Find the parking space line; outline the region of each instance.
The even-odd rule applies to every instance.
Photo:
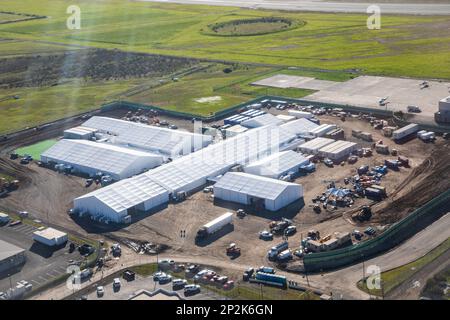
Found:
[[[45,282],[46,282],[50,279],[48,279],[42,276],[37,277],[41,279]]]
[[[37,281],[33,279],[31,280],[30,281],[38,285],[40,285],[40,282]]]

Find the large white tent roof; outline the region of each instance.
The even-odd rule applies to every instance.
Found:
[[[317,124],[305,118],[301,118],[296,120],[290,121],[284,124],[280,125],[280,127],[292,133],[297,134],[304,134],[309,133],[318,127],[320,126]]]
[[[121,212],[159,195],[168,194],[167,190],[158,184],[154,182],[142,173],[141,175],[120,181],[104,188],[99,189],[76,199],[77,200],[94,197],[112,209],[117,212]]]
[[[249,195],[255,197],[264,199],[275,200],[290,186],[299,186],[296,184],[274,179],[255,175],[239,172],[228,172],[215,184],[215,188],[221,188]]]
[[[131,166],[139,159],[146,158],[150,160],[159,158],[162,162],[161,156],[149,153],[121,147],[109,144],[95,142],[84,140],[62,139],[57,143],[46,151],[41,156],[42,159],[47,158],[53,160],[96,169],[97,170],[112,173],[119,175],[130,166]]]
[[[105,117],[94,116],[85,122],[83,126],[97,129],[103,133],[109,135],[109,141],[116,144],[123,144],[148,150],[155,151],[170,155],[177,154],[185,148],[190,148],[183,153],[190,153],[192,147],[198,149],[212,141],[212,137],[204,135],[158,127],[117,119]]]
[[[264,176],[277,176],[282,174],[300,165],[305,164],[310,161],[301,154],[291,150],[273,154],[260,160],[251,163],[243,169],[252,173],[256,170],[260,174]]]
[[[160,192],[167,192],[171,193],[181,191],[189,192],[205,183],[207,178],[213,177],[225,173],[232,166],[238,164],[245,164],[279,150],[279,146],[291,142],[296,136],[274,126],[269,126],[251,130],[200,150],[193,153],[176,159],[169,163],[132,178],[123,180],[77,199],[95,196],[118,212],[125,208],[130,208],[155,196]],[[140,184],[145,184],[146,189]]]
[[[275,116],[269,113],[268,113],[243,121],[241,124],[242,126],[250,128],[255,128],[270,125],[278,125],[282,123],[283,123],[283,121]]]

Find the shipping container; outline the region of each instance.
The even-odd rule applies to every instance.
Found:
[[[392,135],[393,140],[400,140],[406,138],[406,137],[415,133],[419,131],[419,125],[417,124],[412,123],[395,131],[394,131]]]

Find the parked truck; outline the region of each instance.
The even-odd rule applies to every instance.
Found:
[[[255,276],[255,279],[259,281],[264,283],[271,284],[283,287],[286,287],[287,283],[286,277],[281,275],[272,274],[261,272],[257,272]]]
[[[232,212],[226,212],[226,213],[211,221],[206,224],[199,229],[196,237],[199,239],[203,239],[214,233],[218,231],[227,225],[232,224],[232,220],[233,214]]]
[[[392,139],[397,141],[403,139],[408,136],[418,132],[419,130],[419,125],[414,123],[412,123],[395,131],[394,131],[392,135]]]
[[[272,247],[268,252],[268,259],[271,260],[276,260],[279,254],[284,251],[288,249],[289,245],[287,241],[283,241],[285,242],[280,243],[277,245]]]

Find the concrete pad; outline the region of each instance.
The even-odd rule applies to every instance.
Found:
[[[336,84],[336,82],[323,80],[318,80],[314,78],[308,77],[293,76],[289,75],[279,74],[271,77],[260,80],[252,83],[252,85],[266,86],[270,87],[283,88],[295,88],[317,90],[322,90],[332,86]]]
[[[428,81],[429,87],[421,89],[422,80],[414,79],[406,79],[385,77],[365,76],[361,76],[354,79],[344,82],[334,84],[334,85],[305,97],[305,99],[320,102],[357,106],[384,110],[399,111],[405,111],[408,105],[418,105],[422,110],[421,116],[430,118],[434,117],[434,113],[438,110],[438,103],[440,99],[449,95],[450,82]],[[387,106],[379,106],[379,100],[388,96],[387,102],[389,102]]]

